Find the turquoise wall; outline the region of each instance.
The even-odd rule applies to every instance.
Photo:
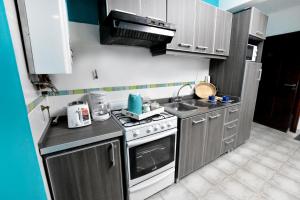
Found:
[[[213,5],[217,7],[219,7],[219,0],[202,0]]]
[[[25,103],[23,95],[13,48],[5,11],[3,0],[0,0],[0,67],[1,71],[0,76],[0,86],[1,94],[0,103],[1,107],[0,124],[0,159],[0,200],[42,200],[46,199],[46,196],[40,172],[29,125]]]

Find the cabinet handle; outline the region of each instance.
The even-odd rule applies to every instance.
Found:
[[[196,46],[196,49],[205,50],[209,48],[205,46]]]
[[[110,161],[111,167],[115,167],[115,159],[114,148],[114,144],[112,143],[110,143],[109,152]]]
[[[228,141],[224,141],[225,144],[228,145],[234,142],[236,140],[232,139]]]
[[[229,129],[233,129],[233,128],[237,127],[237,125],[234,125],[226,127]]]
[[[264,34],[262,32],[258,31],[255,33],[260,36],[263,36]]]
[[[296,87],[298,85],[296,84],[287,84],[287,83],[283,85],[286,87]]]
[[[260,81],[261,79],[262,73],[262,69],[259,69],[259,76],[257,80]]]
[[[224,53],[226,51],[223,49],[216,49],[216,52]]]
[[[183,43],[179,43],[178,46],[183,47],[189,48],[193,46],[190,44]]]
[[[207,121],[205,120],[207,119],[203,118],[200,120],[196,121],[192,121],[192,124],[197,124]]]
[[[222,115],[218,114],[214,116],[209,116],[210,119],[215,119],[221,116]]]
[[[228,113],[232,113],[237,112],[240,110],[238,109],[233,109],[228,111],[230,112]]]

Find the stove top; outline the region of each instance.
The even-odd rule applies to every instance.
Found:
[[[153,122],[155,122],[167,119],[175,116],[169,113],[165,112],[164,112],[160,114],[152,116],[152,117],[147,118],[143,120],[136,120],[126,116],[121,113],[121,110],[114,110],[116,111],[112,111],[112,113],[114,116],[119,122],[122,126],[126,128],[127,127],[132,127],[147,124]]]

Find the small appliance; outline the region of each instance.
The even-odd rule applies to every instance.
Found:
[[[81,101],[75,101],[71,103],[70,103],[67,108],[68,127],[71,128],[76,128],[86,126],[91,124],[91,120],[90,115],[89,108],[88,104]]]
[[[133,113],[138,114],[136,115],[142,114],[143,101],[141,96],[139,95],[141,94],[129,94],[128,99],[128,111]]]
[[[257,46],[249,44],[248,43],[247,49],[246,60],[252,61],[254,62],[256,61],[257,53],[258,49]]]
[[[135,46],[139,46],[143,47],[150,48],[152,55],[158,55],[166,53],[166,45],[171,42],[175,34],[176,29],[173,25],[162,20],[149,17],[145,17],[139,16],[133,13],[130,13],[119,10],[112,10],[107,16],[105,12],[100,12],[99,20],[100,24],[100,40],[101,44],[114,44]]]
[[[104,121],[110,118],[110,105],[106,100],[106,92],[102,91],[94,91],[89,93],[89,102],[91,110],[91,112],[93,120],[98,121]]]

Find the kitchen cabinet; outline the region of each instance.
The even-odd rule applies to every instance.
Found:
[[[196,13],[196,0],[168,0],[167,5],[167,22],[175,24],[176,28],[176,32],[174,38],[173,38],[171,43],[167,45],[167,49],[186,51],[191,51],[195,48],[193,48],[194,42],[194,34],[195,28],[194,28]]]
[[[167,1],[168,0],[141,0],[141,15],[147,17],[159,19],[165,21],[166,21]]]
[[[106,0],[107,14],[112,10],[121,10],[127,12],[134,13],[138,15],[141,15],[141,1],[139,0]]]
[[[183,119],[181,120],[180,131],[180,137],[179,141],[180,141],[179,155],[178,174],[178,178],[180,179],[198,169],[203,165],[204,140],[205,136],[206,128],[206,114],[200,115],[189,118]]]
[[[45,162],[48,173],[52,195],[54,200],[81,200],[83,199],[88,200],[103,199],[120,200],[124,199],[123,195],[122,178],[121,166],[120,145],[119,140],[113,140],[108,142],[96,144],[89,146],[59,153],[45,157]]]
[[[210,54],[214,53],[214,48],[213,43],[214,45],[215,27],[215,22],[216,18],[217,8],[213,6],[198,0],[196,2],[196,17],[195,28],[194,47],[194,51],[201,53],[208,53]]]
[[[224,109],[220,110],[208,113],[207,129],[206,138],[204,161],[205,164],[209,163],[217,158],[221,155],[221,146],[223,138],[224,117]]]
[[[266,37],[266,31],[268,19],[268,16],[263,13],[259,10],[253,7],[251,10],[250,26],[249,30],[249,34],[253,36],[257,37],[261,39],[265,39]]]
[[[216,22],[215,37],[214,35],[215,40],[214,45],[214,53],[218,55],[222,55],[227,56],[229,55],[230,45],[231,34],[232,20],[232,14],[226,11],[225,11],[218,9],[217,8],[216,17]]]
[[[260,78],[261,78],[262,70],[261,68],[262,64],[260,63],[253,62],[247,61],[246,63],[242,94],[241,99],[242,100],[241,105],[241,111],[239,131],[237,143],[237,145],[240,145],[244,143],[248,138],[249,140],[254,114],[256,101],[259,84]]]
[[[20,17],[22,34],[23,36],[26,59],[29,71],[32,74],[68,74],[72,72],[72,64],[71,51],[69,41],[68,19],[66,2],[59,0],[17,0],[18,8]]]

